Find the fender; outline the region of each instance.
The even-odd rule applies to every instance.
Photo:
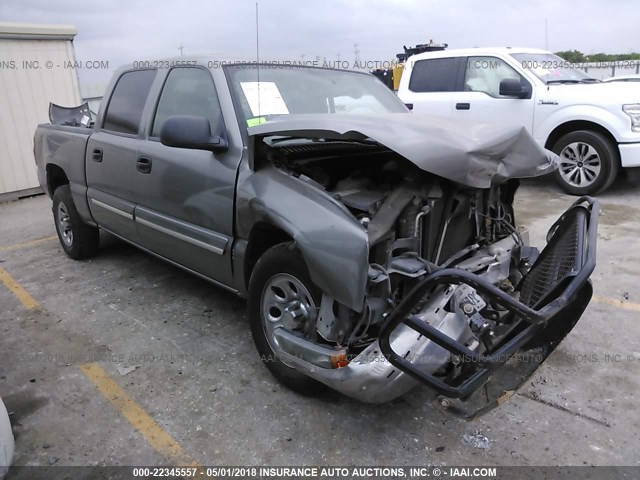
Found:
[[[597,124],[610,132],[617,142],[632,141],[637,141],[637,138],[633,139],[630,124],[630,120],[625,123],[622,117],[605,108],[591,105],[571,105],[556,110],[545,118],[538,124],[534,127],[535,139],[544,146],[552,132],[558,127],[566,123],[574,121],[585,121]],[[620,134],[627,131],[629,134],[629,138]],[[539,110],[544,107],[538,106]]]
[[[236,211],[237,238],[248,239],[252,228],[257,222],[265,221],[279,228],[292,237],[299,248],[307,265],[312,280],[322,291],[356,312],[360,312],[363,307],[367,277],[369,246],[366,231],[344,206],[323,191],[300,179],[290,175],[270,165],[265,165],[255,172],[248,169],[241,170],[238,181]]]
[[[87,186],[85,168],[86,145],[92,130],[83,127],[61,126],[53,126],[49,124],[40,124],[37,129],[34,136],[34,152],[40,185],[51,197],[54,193],[49,191],[47,175],[47,165],[54,165],[62,170],[68,179],[74,203],[82,219],[89,224],[94,224],[93,218],[90,212],[86,196]]]

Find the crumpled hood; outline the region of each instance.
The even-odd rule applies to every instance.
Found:
[[[522,126],[509,127],[464,121],[411,113],[390,114],[327,114],[285,115],[274,117],[266,123],[248,128],[249,135],[255,138],[275,135],[346,140],[358,140],[371,139],[401,155],[423,170],[475,188],[487,188],[506,179],[541,176],[557,169],[557,156],[539,145]]]

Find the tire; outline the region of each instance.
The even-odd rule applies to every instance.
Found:
[[[616,146],[606,137],[597,131],[582,130],[569,133],[560,138],[553,147],[553,151],[560,156],[560,166],[555,175],[556,180],[560,187],[566,192],[573,195],[592,195],[602,192],[608,188],[616,178],[620,169],[619,153]]]
[[[267,320],[264,315],[263,296],[269,294],[266,290],[272,280],[281,276],[290,276],[302,283],[310,295],[316,306],[320,305],[321,293],[317,287],[311,282],[308,270],[300,252],[293,242],[289,242],[276,245],[265,252],[257,262],[251,276],[249,285],[247,313],[250,325],[253,340],[262,361],[275,378],[282,384],[295,392],[307,395],[314,394],[326,389],[323,384],[285,364],[277,358],[267,336]]]
[[[84,259],[93,256],[97,253],[99,246],[99,229],[83,222],[76,208],[72,198],[69,185],[63,185],[56,189],[53,196],[53,205],[52,210],[57,234],[63,249],[70,258],[77,260]]]

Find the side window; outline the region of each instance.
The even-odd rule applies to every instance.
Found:
[[[501,59],[494,57],[469,57],[468,59],[465,73],[464,86],[465,91],[481,92],[493,97],[500,98],[508,98],[500,96],[499,91],[501,81],[507,78],[513,78],[525,83],[526,81],[517,71]]]
[[[156,74],[156,70],[139,70],[124,73],[119,79],[111,96],[104,120],[103,128],[110,131],[129,134],[137,134],[139,128],[144,106],[152,84]]]
[[[438,59],[419,60],[413,66],[409,86],[409,90],[416,92],[451,92],[456,90],[456,82],[458,62],[458,58],[436,58]]]
[[[210,123],[212,133],[218,130],[221,125],[222,115],[213,80],[209,71],[199,68],[173,68],[169,74],[162,91],[158,104],[153,125],[151,137],[159,137],[163,123],[171,116],[180,115],[189,115],[207,118]]]

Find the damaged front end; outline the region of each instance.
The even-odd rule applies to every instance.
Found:
[[[261,135],[255,135],[252,149],[254,176],[268,175],[271,183],[284,176],[325,199],[329,212],[337,206],[362,235],[368,258],[358,263],[363,284],[344,287],[343,278],[358,279],[337,261],[328,266],[334,274],[313,267],[321,263],[309,245],[314,237],[293,232],[315,282],[323,291],[321,304],[304,325],[272,332],[281,361],[340,392],[363,401],[379,403],[399,397],[421,383],[450,399],[443,403],[462,415],[470,417],[499,403],[524,382],[574,326],[592,297],[589,277],[595,266],[598,202],[585,196],[572,205],[549,230],[546,246],[541,252],[528,245],[527,231],[516,228],[512,201],[519,181],[504,174],[504,159],[520,148],[520,168],[526,165],[522,157],[535,154],[529,171],[548,171],[546,151],[522,148],[527,139],[509,142],[501,137],[496,144],[484,139],[487,152],[470,146],[473,155],[482,161],[484,175],[494,159],[487,186],[464,181],[469,172],[458,172],[455,164],[433,172],[426,156],[418,161],[409,151],[401,155],[382,140],[350,130],[329,135],[324,131],[311,135],[308,129],[297,134],[288,129],[269,133],[263,125]],[[326,218],[313,219],[327,232],[340,225],[337,214],[327,213]],[[279,210],[270,214],[285,225],[295,223]],[[330,245],[328,258],[339,258],[340,245]],[[353,248],[354,257],[360,258],[355,244],[342,247]],[[262,214],[270,209],[267,201],[260,206]],[[343,285],[339,292],[331,286]]]

